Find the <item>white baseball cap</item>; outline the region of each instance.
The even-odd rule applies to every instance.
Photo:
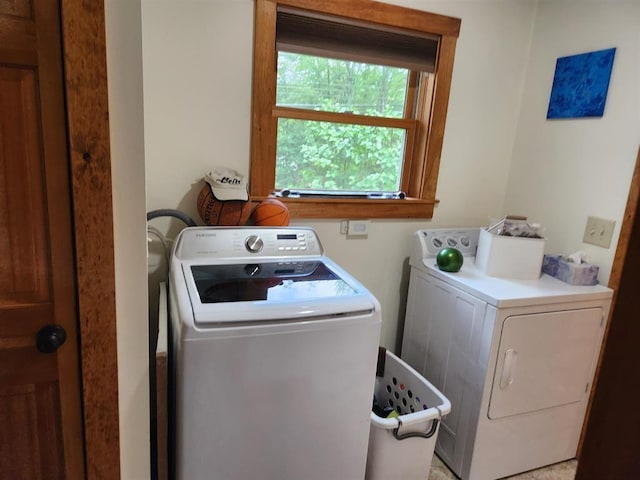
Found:
[[[217,200],[225,201],[230,200],[235,200],[248,201],[247,183],[245,177],[241,174],[234,170],[226,168],[217,168],[205,175],[204,179],[210,186],[213,193]]]

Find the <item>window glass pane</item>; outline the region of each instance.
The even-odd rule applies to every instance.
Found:
[[[278,52],[277,96],[276,105],[282,106],[333,112],[350,112],[356,114],[397,118],[402,118],[406,94],[408,73],[406,69],[283,52]]]
[[[406,131],[399,128],[377,127],[279,118],[278,123],[275,188],[280,189],[303,189],[394,192],[399,190],[403,159]]]

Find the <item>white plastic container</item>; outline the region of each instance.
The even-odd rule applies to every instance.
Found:
[[[475,262],[476,266],[488,276],[526,280],[534,280],[540,277],[545,244],[545,240],[532,238],[494,235],[481,228]]]
[[[379,358],[377,375],[374,394],[376,403],[392,406],[400,415],[396,418],[382,418],[372,412],[366,472],[365,480],[388,480],[392,479],[413,480],[424,480],[428,477],[441,418],[451,411],[451,404],[438,390],[415,370],[391,352],[386,351]]]

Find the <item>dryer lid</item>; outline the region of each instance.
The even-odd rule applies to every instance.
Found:
[[[423,259],[422,267],[428,274],[477,297],[498,308],[529,306],[533,305],[606,299],[611,299],[613,291],[601,285],[587,286],[570,285],[546,274],[542,274],[540,278],[535,280],[520,280],[488,276],[476,266],[474,257],[465,257],[463,265],[460,271],[451,273],[440,270],[433,259]]]

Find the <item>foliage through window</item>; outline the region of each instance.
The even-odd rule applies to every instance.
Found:
[[[312,217],[430,217],[435,203],[435,185],[433,175],[437,173],[455,42],[460,20],[365,0],[348,1],[352,9],[337,0],[319,2],[312,0],[257,0],[254,64],[254,122],[252,142],[251,195],[259,198],[282,191],[293,216]],[[308,198],[312,194],[332,193],[331,199]],[[404,191],[409,197],[398,201],[393,193]],[[376,193],[355,200],[353,193]],[[374,197],[388,200],[369,200]]]
[[[304,190],[377,191],[392,192],[400,190],[401,176],[405,148],[406,130],[398,128],[350,124],[328,121],[278,118],[275,189]],[[403,118],[409,70],[369,64],[280,52],[278,58],[277,106],[324,112],[353,114],[384,118]],[[336,116],[328,115],[329,121]]]

